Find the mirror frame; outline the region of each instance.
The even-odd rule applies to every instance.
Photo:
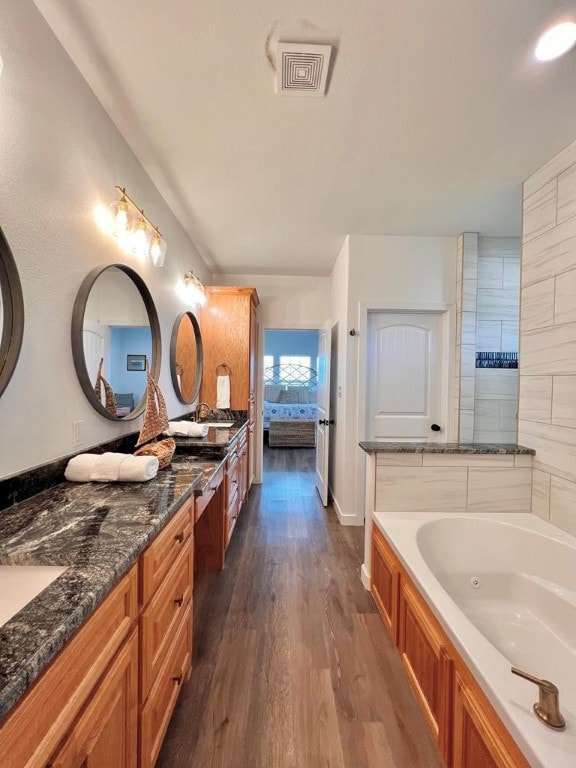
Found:
[[[173,387],[179,401],[184,404],[191,404],[198,398],[203,374],[203,347],[200,329],[196,316],[190,311],[186,311],[179,314],[175,320],[171,336],[170,351],[170,361],[171,375]],[[177,339],[181,321],[186,316],[190,317],[196,341],[196,379],[194,389],[190,399],[185,399],[179,386],[176,367],[176,359]]]
[[[0,397],[6,388],[14,372],[21,350],[24,328],[24,306],[22,288],[16,264],[11,250],[2,229],[0,227],[0,283],[3,311],[2,335],[0,341]]]
[[[89,377],[84,355],[83,335],[84,317],[88,298],[94,284],[100,275],[108,269],[116,268],[123,272],[136,286],[144,303],[149,319],[152,338],[152,359],[150,372],[154,380],[158,381],[161,365],[161,334],[158,316],[151,294],[143,279],[129,266],[119,263],[115,263],[97,267],[90,272],[82,282],[74,303],[71,328],[72,353],[75,367],[79,382],[86,397],[95,410],[101,415],[110,420],[117,423],[132,421],[143,413],[145,406],[145,396],[135,409],[126,416],[119,417],[109,413],[94,392],[94,386]]]

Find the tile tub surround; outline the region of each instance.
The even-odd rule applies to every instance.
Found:
[[[0,629],[0,719],[9,711],[80,626],[128,570],[138,556],[188,497],[202,494],[225,459],[206,461],[194,457],[176,456],[171,467],[160,472],[155,479],[143,484],[62,483],[4,511],[0,517],[0,564],[51,565],[69,566],[63,574]]]
[[[375,514],[408,512],[470,514],[474,513],[531,512],[534,449],[511,444],[449,443],[410,443],[364,442],[359,444],[366,453],[365,537],[364,562],[362,566],[361,575],[364,586],[370,589],[372,520]]]
[[[523,193],[524,203],[521,290],[519,421],[518,440],[536,449],[533,480],[534,512],[569,533],[576,535],[576,306],[574,298],[576,290],[576,141],[525,181]]]

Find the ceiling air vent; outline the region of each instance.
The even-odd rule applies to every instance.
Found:
[[[291,96],[324,97],[326,90],[326,83],[332,47],[328,45],[287,43],[278,41],[277,71],[277,95]]]

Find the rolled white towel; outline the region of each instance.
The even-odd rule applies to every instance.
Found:
[[[208,426],[195,422],[188,422],[189,428],[187,433],[189,437],[205,437],[208,433]]]
[[[143,482],[148,481],[156,477],[159,466],[159,461],[157,457],[153,456],[139,456],[127,455],[120,465],[118,482]]]
[[[95,454],[80,454],[69,460],[69,461],[64,474],[66,479],[72,482],[89,482],[91,479],[91,475],[94,464],[98,456]]]
[[[170,421],[168,429],[163,433],[169,436],[188,436],[189,432],[189,426],[191,422],[183,421]]]
[[[129,454],[106,452],[96,457],[91,474],[91,480],[99,482],[115,482],[119,480],[120,467],[122,463]]]

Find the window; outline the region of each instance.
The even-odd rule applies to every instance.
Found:
[[[268,369],[274,365],[274,355],[264,355],[263,361],[264,377],[264,383],[272,383],[271,373]]]
[[[306,383],[310,381],[310,376],[311,356],[294,356],[280,355],[280,378],[287,383],[292,382]]]

